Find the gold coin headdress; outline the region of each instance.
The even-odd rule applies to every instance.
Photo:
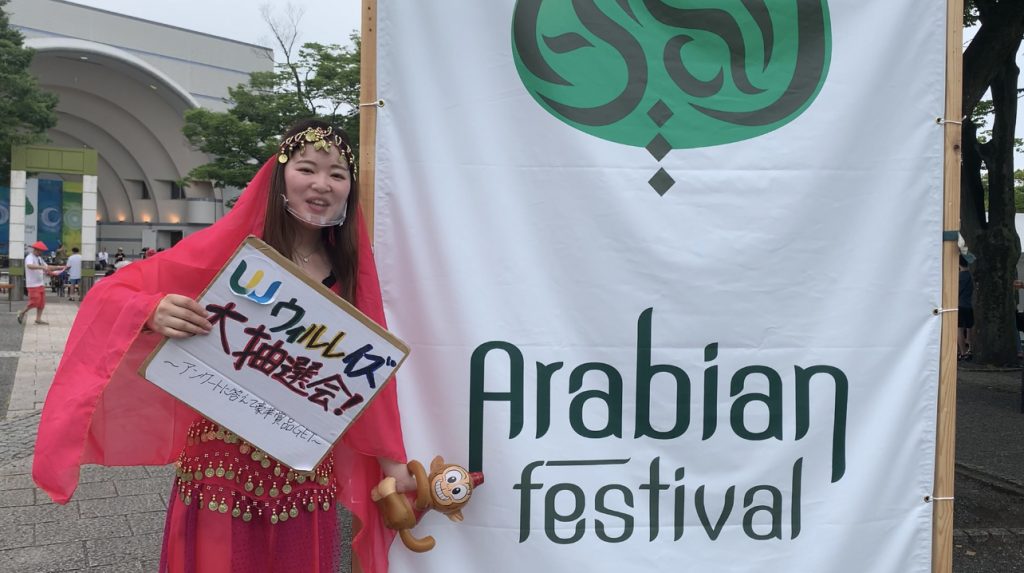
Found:
[[[311,127],[305,130],[285,139],[280,145],[277,159],[280,164],[286,164],[295,150],[301,146],[312,145],[315,150],[329,152],[332,145],[337,145],[340,154],[346,161],[353,174],[357,173],[357,167],[354,161],[354,154],[349,146],[339,134],[335,133],[332,127],[323,128],[319,127]]]

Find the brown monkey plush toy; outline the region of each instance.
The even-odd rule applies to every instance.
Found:
[[[461,509],[470,499],[473,489],[483,483],[483,474],[479,472],[470,473],[459,465],[447,464],[438,456],[431,461],[429,477],[421,463],[412,459],[406,465],[416,480],[417,490],[415,511],[424,511],[433,509],[445,514],[453,521],[459,522],[463,520]],[[395,478],[385,477],[371,492],[371,497],[380,510],[386,526],[397,531],[406,547],[415,552],[427,552],[435,546],[435,540],[431,535],[418,540],[409,532],[418,522],[412,505],[404,494],[397,492]]]

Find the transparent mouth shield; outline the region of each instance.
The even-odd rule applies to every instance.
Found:
[[[285,209],[294,217],[299,220],[318,227],[324,227],[341,226],[347,218],[347,201],[342,203],[340,212],[333,216],[323,215],[304,214],[292,208],[287,198],[282,195],[284,201]]]

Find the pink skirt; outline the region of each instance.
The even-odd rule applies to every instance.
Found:
[[[302,512],[295,518],[273,524],[267,518],[245,521],[217,511],[211,511],[196,502],[185,505],[176,491],[172,491],[166,522],[159,571],[163,573],[245,573],[258,571],[268,573],[335,573],[340,570],[342,559],[342,541],[338,525],[337,510],[333,507],[326,511]]]

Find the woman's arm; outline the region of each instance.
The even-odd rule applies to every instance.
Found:
[[[416,480],[409,471],[406,464],[382,457],[378,457],[378,462],[386,476],[395,478],[398,492],[416,491]]]
[[[66,266],[53,266],[45,264],[26,264],[25,267],[29,269],[36,270],[41,270],[49,272],[66,268]]]

